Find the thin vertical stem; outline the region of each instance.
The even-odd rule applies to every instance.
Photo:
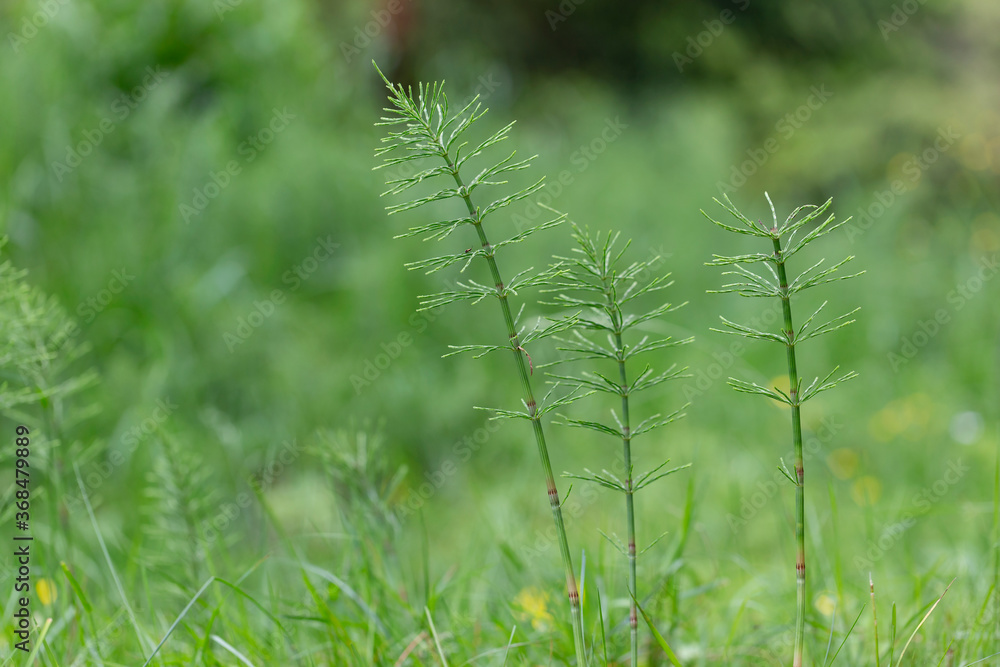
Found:
[[[624,358],[624,348],[621,333],[615,332],[615,339],[622,393],[621,397],[623,445],[623,453],[626,477],[625,486],[628,540],[629,582],[629,590],[631,599],[629,620],[630,632],[631,662],[632,667],[638,666],[638,630],[636,601],[637,597],[637,577],[633,477],[633,468],[631,458],[631,439],[629,409],[628,384]]]
[[[994,565],[993,591],[994,599],[994,649],[1000,648],[1000,444],[998,444],[995,456],[994,485],[993,513]],[[1000,426],[998,427],[998,436],[1000,436]],[[996,442],[1000,443],[1000,437]]]
[[[583,629],[582,609],[564,522],[561,510],[561,505],[544,434],[531,385],[528,366],[525,362],[526,353],[521,345],[501,274],[495,259],[494,250],[487,237],[478,211],[472,202],[467,189],[454,162],[439,141],[442,157],[447,163],[467,208],[477,233],[495,285],[509,341],[523,389],[524,399],[530,417],[538,451],[545,477],[549,502],[557,532],[560,550],[565,570],[567,591],[570,604],[577,664],[581,667],[587,666]]]
[[[782,256],[780,237],[772,237],[775,260],[780,283],[782,305],[784,320],[784,333],[787,339],[786,346],[789,384],[789,397],[791,401],[793,442],[794,446],[796,485],[795,512],[795,531],[797,547],[796,560],[796,617],[793,667],[802,667],[806,602],[806,580],[804,522],[804,478],[803,455],[799,395],[798,390],[799,385],[796,361],[793,323],[784,260]]]
[[[877,614],[876,603],[872,573],[869,573],[870,589],[870,593],[872,604],[874,641],[875,645],[876,667],[880,667],[879,642],[877,619]]]

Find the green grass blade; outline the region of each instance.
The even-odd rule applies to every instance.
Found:
[[[317,575],[331,583],[356,604],[362,611],[375,625],[383,636],[389,636],[388,630],[378,615],[361,597],[352,587],[345,582],[328,571],[308,563],[296,563],[303,571],[307,571]]]
[[[507,645],[505,649],[504,656],[500,667],[505,667],[506,665],[509,654],[509,651],[513,642],[516,630],[516,624],[512,629]]]
[[[106,562],[117,589],[121,601],[128,614],[137,638],[141,652],[146,650],[146,645],[139,625],[134,612],[125,594],[124,588],[114,566],[99,527],[77,463],[74,461],[74,470],[83,501]]]
[[[827,666],[833,664],[833,663],[847,641],[860,619],[865,609],[865,605],[863,605],[858,615],[852,625],[849,629],[839,647],[830,660]]]
[[[25,663],[24,662],[25,667],[29,667],[33,665],[42,648],[46,636],[53,622],[52,618],[47,618],[38,635],[34,641],[34,646],[29,654]]]
[[[897,613],[896,604],[893,602],[891,613],[890,647],[890,653],[888,663],[891,667],[894,656],[894,654],[897,626]]]
[[[951,650],[951,649],[955,642],[953,639],[949,644],[944,653],[936,665],[936,667],[940,667],[941,665],[948,656]]]
[[[204,630],[204,637],[197,651],[193,662],[198,663],[209,650],[209,646],[213,632],[214,625],[220,614],[222,605],[220,603],[212,612],[212,614]]]
[[[993,534],[995,555],[994,560],[993,586],[994,604],[994,649],[1000,648],[1000,426],[998,426],[997,449],[995,453],[993,512]]]
[[[201,595],[213,581],[215,577],[210,577],[203,585],[191,600],[187,604],[175,620],[168,629],[166,633],[143,664],[143,667],[149,665],[153,658],[164,644],[178,625]]]
[[[870,587],[870,594],[873,607],[873,628],[875,645],[876,667],[880,667],[879,642],[876,603],[874,589],[873,577],[870,571],[869,575]]]
[[[437,651],[442,663],[443,667],[448,667],[447,659],[441,645],[440,640],[429,609],[425,606],[424,610],[429,626],[431,634],[434,640]]]
[[[938,599],[933,604],[920,621],[908,639],[901,651],[897,667],[901,666],[904,655],[908,647],[920,629],[933,612],[944,597],[956,579],[953,579],[948,585]]]
[[[601,638],[604,660],[604,664],[607,665],[608,661],[606,637],[605,622],[603,614],[603,608],[600,590],[600,586],[596,587],[597,605],[601,634]]]
[[[164,636],[143,665],[145,667],[150,664],[153,658],[165,643],[176,628],[201,596],[209,587],[213,583],[219,583],[232,589],[246,599],[263,613],[288,637],[288,633],[277,618],[262,605],[236,585],[212,575],[189,601],[169,628]]]
[[[93,608],[82,588],[64,561],[60,561],[61,567],[72,589],[82,604],[85,611],[88,615],[92,613]]]
[[[1000,652],[998,652],[993,654],[977,660],[971,663],[967,663],[962,667],[971,667],[974,665],[979,664],[993,657],[1000,656]]]
[[[638,610],[642,616],[654,637],[657,643],[667,656],[671,663],[676,667],[683,667],[678,658],[669,645],[665,638],[659,632],[654,625],[652,621],[642,607],[635,601]]]
[[[224,649],[235,657],[241,662],[248,667],[255,667],[246,656],[239,652],[236,648],[217,635],[212,634],[211,637],[212,641],[220,645]]]
[[[823,659],[823,665],[829,665],[828,659],[832,648],[832,643],[835,630],[836,618],[836,605],[835,605],[831,618],[830,630],[826,652]]]

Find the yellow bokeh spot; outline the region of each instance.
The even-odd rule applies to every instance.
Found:
[[[985,212],[976,217],[974,224],[974,230],[971,237],[971,249],[978,254],[978,252],[993,252],[1000,251],[1000,218],[994,212]]]
[[[851,494],[852,498],[858,505],[865,506],[870,506],[875,504],[879,499],[881,495],[882,486],[879,480],[872,476],[864,476],[857,479],[851,487]]]
[[[787,375],[780,375],[772,378],[770,381],[768,386],[775,388],[788,395],[790,384]],[[777,407],[786,409],[790,407],[786,403],[769,399]]]
[[[1000,173],[1000,138],[994,138],[989,144],[989,148],[988,148],[994,173]]]
[[[841,480],[846,480],[851,478],[856,474],[859,463],[859,456],[854,450],[846,448],[839,448],[832,451],[827,458],[827,463],[835,477]]]
[[[869,422],[869,432],[872,438],[880,442],[887,442],[901,435],[913,440],[918,439],[926,430],[934,413],[934,403],[928,395],[922,393],[918,393],[888,403],[880,410],[872,416]]]
[[[901,430],[902,426],[897,411],[893,408],[893,404],[889,404],[870,418],[869,425],[869,431],[873,439],[882,442],[886,442],[896,437]]]
[[[834,612],[836,608],[836,598],[825,592],[818,595],[815,599],[814,606],[823,616],[831,616]]]
[[[990,167],[991,163],[990,149],[983,135],[978,133],[968,135],[962,141],[959,148],[959,158],[962,164],[967,168],[974,170],[984,170]]]
[[[935,408],[934,402],[927,394],[917,393],[903,399],[905,415],[907,426],[906,434],[909,439],[916,440],[926,432]]]
[[[902,152],[892,157],[887,165],[886,172],[887,179],[891,183],[897,181],[901,182],[906,191],[913,189],[919,179],[915,180],[913,174],[913,167],[916,156],[908,152]]]
[[[52,581],[46,578],[42,578],[37,582],[36,587],[37,597],[42,604],[47,606],[52,604],[57,599],[57,590]]]
[[[553,617],[547,608],[548,594],[534,587],[530,587],[521,590],[514,599],[514,605],[518,608],[517,615],[520,621],[530,621],[535,630],[544,632],[550,630],[553,626]]]

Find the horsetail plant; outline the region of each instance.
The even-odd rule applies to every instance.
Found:
[[[421,309],[425,310],[461,301],[477,303],[489,297],[496,298],[503,319],[506,343],[501,345],[473,345],[453,346],[452,354],[471,350],[478,357],[494,351],[510,350],[522,388],[524,410],[494,409],[497,418],[518,418],[530,421],[546,482],[548,496],[565,572],[577,663],[581,667],[587,664],[583,631],[582,609],[559,498],[542,424],[543,416],[575,399],[574,395],[551,398],[552,390],[537,403],[532,386],[533,364],[524,346],[567,329],[573,324],[572,317],[527,330],[521,323],[522,308],[515,317],[511,301],[520,289],[550,285],[562,271],[557,268],[532,274],[530,269],[519,273],[505,283],[496,258],[499,251],[536,233],[563,223],[566,215],[558,214],[552,219],[496,243],[490,243],[484,224],[492,214],[541,190],[544,180],[499,198],[482,207],[474,203],[473,195],[481,189],[506,184],[501,175],[529,168],[532,158],[516,161],[514,152],[484,168],[470,180],[465,179],[470,162],[507,138],[514,123],[505,126],[467,152],[463,138],[467,130],[486,113],[476,97],[457,113],[452,113],[442,83],[420,84],[415,97],[412,90],[392,83],[376,68],[388,88],[390,106],[377,126],[399,127],[381,140],[387,145],[376,150],[376,156],[386,156],[400,149],[404,154],[386,158],[378,168],[425,160],[436,162],[412,175],[389,179],[387,195],[398,195],[419,184],[442,176],[455,185],[438,187],[432,194],[386,208],[391,215],[443,200],[460,199],[466,210],[457,217],[425,223],[396,237],[425,236],[424,240],[444,240],[459,228],[467,226],[475,232],[479,247],[410,263],[406,266],[431,273],[459,263],[464,271],[475,258],[481,257],[487,265],[494,285],[488,286],[471,280],[457,283],[453,290],[421,297]]]
[[[620,250],[615,249],[620,233],[592,236],[574,223],[574,257],[556,257],[560,267],[566,267],[555,286],[544,291],[558,291],[552,303],[579,312],[572,316],[572,335],[559,349],[571,355],[558,364],[579,361],[610,362],[616,366],[617,380],[596,371],[585,371],[575,375],[552,375],[557,379],[581,390],[610,394],[620,398],[620,415],[612,409],[613,425],[596,421],[564,418],[564,423],[609,435],[621,442],[623,461],[621,477],[606,469],[601,472],[567,476],[596,483],[604,487],[624,494],[627,529],[627,547],[607,537],[628,558],[628,589],[631,600],[629,617],[631,666],[638,665],[637,560],[634,502],[635,493],[648,485],[689,465],[666,469],[669,460],[635,477],[632,456],[632,441],[683,416],[686,405],[666,416],[654,414],[632,427],[629,397],[674,378],[682,377],[685,370],[674,365],[658,375],[648,365],[630,381],[628,371],[630,359],[650,351],[692,342],[693,338],[675,340],[670,337],[651,340],[647,335],[631,344],[626,343],[624,336],[633,329],[685,306],[663,303],[641,314],[630,313],[634,300],[660,291],[672,285],[668,274],[647,279],[659,258],[621,266],[621,260],[632,242],[626,242]],[[642,553],[658,542],[658,537]]]
[[[776,387],[769,388],[750,382],[729,378],[729,384],[737,391],[765,396],[790,406],[794,452],[794,477],[781,461],[779,469],[795,486],[796,584],[796,616],[793,667],[802,667],[806,602],[806,568],[804,532],[804,479],[800,409],[802,404],[820,393],[857,376],[853,370],[833,380],[839,365],[822,379],[816,378],[805,389],[796,364],[796,348],[799,343],[834,331],[854,322],[851,318],[858,308],[814,327],[813,322],[827,304],[826,300],[796,330],[793,325],[791,299],[793,295],[819,285],[858,276],[865,272],[848,275],[837,275],[837,271],[854,257],[850,256],[830,267],[821,270],[822,259],[789,281],[785,270],[788,260],[810,243],[848,222],[850,218],[837,222],[834,214],[815,224],[831,206],[832,198],[820,206],[808,205],[798,207],[779,225],[771,198],[765,192],[772,214],[773,224],[769,227],[758,221],[754,222],[738,211],[726,195],[724,202],[716,201],[741,223],[736,226],[725,224],[702,212],[710,221],[731,232],[768,239],[771,243],[771,252],[729,256],[715,255],[709,265],[734,267],[722,275],[738,275],[742,280],[727,284],[712,293],[734,292],[745,297],[779,298],[782,304],[783,326],[780,332],[762,331],[721,318],[725,328],[713,331],[780,343],[786,348],[789,389],[787,393]],[[752,271],[747,265],[762,264],[768,275]]]

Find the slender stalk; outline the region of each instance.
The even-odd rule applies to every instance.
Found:
[[[469,182],[460,175],[462,165],[505,139],[513,123],[501,129],[460,158],[462,151],[468,144],[458,139],[484,113],[474,99],[455,115],[450,114],[442,84],[421,85],[416,100],[411,90],[393,84],[379,71],[389,90],[392,107],[377,125],[402,126],[401,131],[391,132],[382,140],[389,145],[375,151],[378,156],[402,149],[403,155],[385,159],[381,166],[397,165],[407,161],[432,159],[437,165],[413,175],[387,180],[390,189],[385,194],[398,194],[429,179],[450,176],[457,188],[440,189],[432,195],[389,207],[390,214],[413,209],[439,200],[462,198],[469,216],[456,220],[435,221],[409,230],[404,236],[429,234],[426,239],[442,240],[461,225],[472,224],[480,242],[480,248],[408,264],[410,269],[423,268],[432,272],[463,261],[465,266],[476,256],[482,256],[487,262],[494,284],[492,288],[472,281],[451,291],[425,297],[424,307],[460,301],[478,302],[490,296],[497,296],[507,335],[507,345],[458,346],[459,351],[479,350],[498,351],[509,348],[514,356],[517,373],[521,381],[525,411],[497,410],[497,417],[528,419],[531,423],[546,482],[547,493],[564,565],[578,667],[587,666],[581,603],[561,509],[561,503],[541,422],[542,415],[573,398],[564,397],[542,405],[536,403],[531,384],[531,359],[522,345],[567,328],[569,323],[558,323],[541,331],[536,328],[520,336],[508,297],[518,286],[541,285],[553,278],[546,272],[525,279],[524,272],[514,277],[510,285],[505,284],[495,258],[498,247],[521,241],[530,234],[560,224],[563,216],[521,232],[495,246],[490,243],[484,228],[484,220],[492,213],[529,196],[541,188],[541,181],[510,195],[498,199],[481,209],[472,202],[471,192],[478,187],[503,185],[502,175],[527,168],[532,160],[514,161],[514,153],[486,168]]]
[[[786,347],[789,393],[729,377],[729,383],[736,391],[764,396],[791,407],[794,454],[794,479],[783,464],[778,469],[795,485],[796,585],[796,616],[793,667],[802,667],[803,661],[806,602],[806,580],[803,449],[800,410],[803,402],[858,376],[853,370],[834,380],[839,365],[821,379],[817,377],[803,388],[800,383],[796,360],[796,345],[806,340],[834,332],[854,322],[851,317],[859,308],[833,318],[821,324],[813,322],[828,303],[824,301],[795,331],[790,300],[792,295],[817,286],[860,276],[864,271],[849,275],[836,275],[838,270],[855,258],[850,256],[826,268],[820,268],[824,258],[789,281],[786,272],[786,261],[807,245],[839,228],[849,220],[837,221],[833,213],[820,221],[831,205],[832,198],[819,206],[809,205],[797,207],[780,225],[773,204],[765,191],[772,212],[773,226],[756,222],[739,212],[726,195],[719,203],[740,223],[735,226],[718,221],[705,214],[712,222],[729,231],[771,240],[772,252],[731,256],[715,255],[710,265],[735,267],[722,275],[739,275],[739,279],[711,292],[722,293],[733,292],[745,297],[779,298],[782,304],[783,322],[779,333],[757,329],[721,318],[726,328],[714,331],[780,343]],[[765,272],[756,272],[746,267],[760,264]],[[786,237],[784,249],[781,240]]]
[[[631,666],[638,666],[638,630],[636,601],[637,597],[637,583],[636,544],[634,510],[633,468],[631,458],[631,436],[629,411],[628,384],[624,358],[624,348],[621,333],[615,332],[615,339],[622,393],[621,399],[622,409],[622,444],[626,478],[624,483],[625,488],[628,540],[627,544],[629,567],[629,590],[631,599],[629,621],[630,630]]]
[[[624,343],[624,332],[644,322],[661,317],[679,307],[662,302],[650,311],[634,312],[633,299],[656,292],[671,285],[667,280],[669,274],[647,280],[641,277],[653,268],[649,262],[633,262],[622,268],[618,264],[630,244],[619,250],[613,250],[619,234],[593,237],[574,224],[577,257],[556,257],[567,269],[553,291],[560,292],[553,303],[578,311],[572,317],[576,336],[558,349],[576,356],[563,361],[604,360],[618,364],[618,381],[595,372],[552,376],[588,393],[600,392],[616,395],[620,402],[620,415],[613,410],[614,426],[590,420],[564,419],[564,425],[586,428],[621,441],[624,471],[618,474],[605,470],[597,474],[585,469],[586,475],[566,473],[570,477],[587,481],[621,493],[625,496],[627,547],[614,540],[614,544],[628,558],[628,573],[630,653],[632,667],[638,664],[638,631],[637,552],[634,495],[647,485],[689,466],[663,470],[669,460],[647,472],[635,475],[631,447],[635,437],[666,425],[683,415],[681,410],[665,417],[657,414],[641,422],[632,430],[630,409],[631,395],[677,377],[683,372],[672,367],[664,373],[654,374],[649,365],[630,382],[626,364],[634,356],[648,351],[687,343],[692,339],[673,341],[669,338],[651,341],[647,335],[630,347]],[[596,332],[607,335],[606,344],[593,337]]]
[[[876,667],[880,667],[879,642],[877,619],[876,599],[875,598],[873,578],[871,572],[869,573],[870,587],[870,594],[872,603],[873,623],[876,663]]]
[[[439,141],[442,157],[446,161],[469,212],[483,249],[498,293],[498,298],[512,351],[522,386],[526,406],[530,415],[538,452],[544,472],[549,502],[557,532],[560,549],[566,575],[567,594],[570,604],[577,664],[582,667],[587,664],[584,644],[582,610],[564,522],[559,494],[556,484],[544,434],[532,389],[524,351],[520,342],[500,271],[477,209],[474,205],[458,169],[445,148]]]
[[[784,324],[783,332],[787,338],[786,346],[789,386],[789,397],[791,401],[793,442],[794,446],[796,485],[795,510],[795,531],[797,548],[796,559],[796,617],[793,667],[802,667],[806,602],[806,574],[804,528],[804,478],[803,455],[800,409],[798,390],[799,385],[795,351],[795,338],[785,265],[781,250],[780,238],[772,238],[781,295]]]
[[[993,588],[994,602],[994,633],[993,637],[995,649],[1000,648],[1000,446],[999,444],[995,458],[994,483],[993,516],[993,534],[994,542],[993,546],[995,551]],[[1000,427],[997,434],[1000,435]]]
[[[625,359],[625,350],[621,332],[622,324],[617,314],[615,297],[610,286],[605,284],[604,294],[609,306],[607,311],[615,328],[614,341],[621,385],[621,416],[623,460],[625,468],[624,493],[626,504],[627,534],[627,555],[629,568],[628,585],[631,600],[629,617],[630,639],[630,655],[632,667],[638,667],[638,657],[637,570],[636,541],[634,507],[633,467],[631,453],[631,440],[628,383]]]

